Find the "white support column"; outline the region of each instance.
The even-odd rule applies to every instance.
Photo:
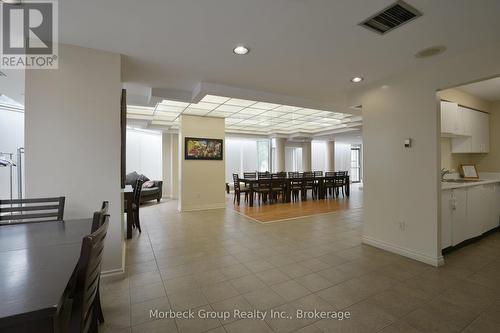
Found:
[[[170,194],[172,199],[178,199],[179,195],[179,159],[180,161],[179,154],[179,134],[171,134],[171,138],[170,142],[171,146],[171,180],[170,187],[171,185]]]
[[[163,132],[162,135],[162,176],[163,184],[162,193],[163,197],[167,198],[171,198],[171,190],[172,176],[171,172],[172,168],[172,161],[171,138],[171,134]]]
[[[275,138],[276,146],[276,151],[275,149],[276,157],[276,164],[275,168],[276,172],[286,171],[285,170],[285,145],[286,139],[284,138]]]
[[[304,172],[313,171],[311,170],[312,164],[312,143],[313,142],[309,141],[307,142],[303,142],[302,145],[302,168]]]
[[[327,142],[326,153],[326,157],[325,155],[326,163],[326,170],[324,171],[335,171],[335,142],[333,141],[329,141]]]

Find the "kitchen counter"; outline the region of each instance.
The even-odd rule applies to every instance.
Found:
[[[446,190],[460,188],[475,186],[484,185],[489,184],[500,183],[500,179],[479,179],[481,180],[476,180],[464,182],[442,182],[442,190]]]

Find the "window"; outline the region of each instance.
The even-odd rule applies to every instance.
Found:
[[[269,171],[270,163],[270,139],[238,138],[226,138],[225,145],[226,145],[225,150],[226,182],[233,182],[232,174],[236,173],[243,177],[243,172]]]
[[[350,178],[353,183],[362,181],[361,180],[361,159],[360,148],[356,147],[357,148],[351,148],[351,167]]]

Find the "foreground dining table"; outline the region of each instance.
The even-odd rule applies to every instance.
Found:
[[[63,292],[78,261],[83,237],[91,232],[92,219],[74,220],[6,225],[0,225],[0,332],[53,332],[54,326],[54,317]]]

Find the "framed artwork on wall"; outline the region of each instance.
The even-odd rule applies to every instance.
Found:
[[[223,160],[223,140],[221,139],[197,138],[187,137],[185,139],[185,160]]]

